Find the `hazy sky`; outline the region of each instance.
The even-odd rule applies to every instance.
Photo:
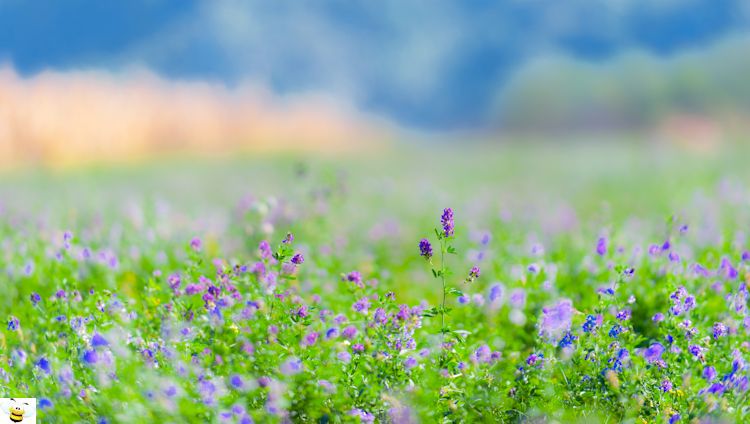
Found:
[[[10,63],[21,75],[30,76],[45,70],[65,71],[96,68],[116,73],[139,66],[169,79],[209,80],[233,86],[245,80],[257,83],[280,95],[324,92],[407,126],[438,129],[480,126],[487,121],[490,104],[505,82],[530,59],[550,53],[564,54],[591,61],[607,60],[625,49],[638,49],[665,57],[747,31],[750,26],[750,2],[743,0],[598,0],[420,1],[394,0],[360,1],[346,0],[324,1],[190,1],[132,0],[117,2],[92,0],[50,1],[0,0],[0,62]]]

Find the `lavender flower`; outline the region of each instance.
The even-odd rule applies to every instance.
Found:
[[[298,265],[302,264],[304,261],[304,257],[301,253],[297,253],[292,257],[291,261],[293,264]]]
[[[588,315],[583,325],[582,324],[582,329],[585,333],[589,333],[593,331],[600,323],[601,320],[596,317],[597,316],[592,315]]]
[[[717,340],[721,337],[727,334],[728,330],[726,325],[720,322],[716,322],[718,323],[715,323],[712,330],[713,336],[714,339]]]
[[[352,309],[358,312],[365,313],[365,315],[368,311],[371,305],[369,300],[367,297],[363,297],[355,302],[352,307]]]
[[[269,243],[265,240],[264,240],[259,243],[258,249],[259,255],[261,259],[270,259],[272,256],[272,251]]]
[[[433,255],[433,250],[431,245],[428,239],[424,238],[420,240],[419,245],[420,255],[426,259],[430,259]]]
[[[18,318],[14,316],[10,316],[8,320],[7,329],[10,331],[15,331],[19,329],[20,327],[20,322]]]
[[[662,359],[661,357],[665,350],[664,346],[659,343],[653,343],[647,348],[643,352],[643,356],[646,361],[650,363],[654,363]]]
[[[703,378],[710,382],[711,381],[715,379],[717,374],[716,369],[712,366],[709,366],[705,367],[702,374]]]
[[[477,266],[473,266],[470,271],[469,273],[469,277],[472,281],[480,276],[480,268]]]
[[[546,307],[542,309],[543,315],[540,324],[540,335],[552,338],[558,338],[565,332],[569,330],[571,325],[573,312],[572,302],[568,299],[563,299],[551,306]]]
[[[607,243],[607,238],[602,236],[598,239],[596,247],[596,252],[599,256],[603,256],[607,253],[608,247],[607,248],[608,241]]]
[[[454,214],[452,208],[445,208],[441,217],[441,222],[443,229],[443,236],[446,238],[452,237],[454,234]]]
[[[92,347],[96,348],[101,347],[105,347],[109,345],[109,343],[103,336],[98,333],[96,333],[92,336],[91,343]]]

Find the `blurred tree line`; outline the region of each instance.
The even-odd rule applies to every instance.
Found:
[[[662,58],[640,53],[628,53],[615,58],[594,63],[559,57],[541,59],[534,62],[509,83],[497,96],[492,112],[495,122],[504,128],[514,130],[536,130],[567,131],[599,129],[604,130],[651,127],[673,115],[688,114],[715,117],[745,115],[750,111],[750,38],[735,38],[716,45],[667,58]]]

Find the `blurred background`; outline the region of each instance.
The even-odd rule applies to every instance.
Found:
[[[750,129],[750,3],[743,0],[611,0],[450,2],[446,1],[308,2],[134,0],[129,2],[0,0],[0,166],[4,169],[141,161],[174,156],[206,157],[245,154],[254,157],[271,152],[319,152],[355,154],[473,144],[496,145],[627,143],[705,153],[723,151],[743,144]]]

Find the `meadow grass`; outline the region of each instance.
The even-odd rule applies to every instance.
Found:
[[[746,226],[750,213],[744,149],[695,154],[635,144],[600,144],[408,148],[362,156],[276,156],[169,160],[129,166],[5,172],[0,181],[0,268],[3,272],[0,390],[3,396],[38,397],[42,422],[507,422],[544,420],[562,422],[684,422],[707,418],[740,422],[748,419],[748,341],[747,286],[750,258]]]

